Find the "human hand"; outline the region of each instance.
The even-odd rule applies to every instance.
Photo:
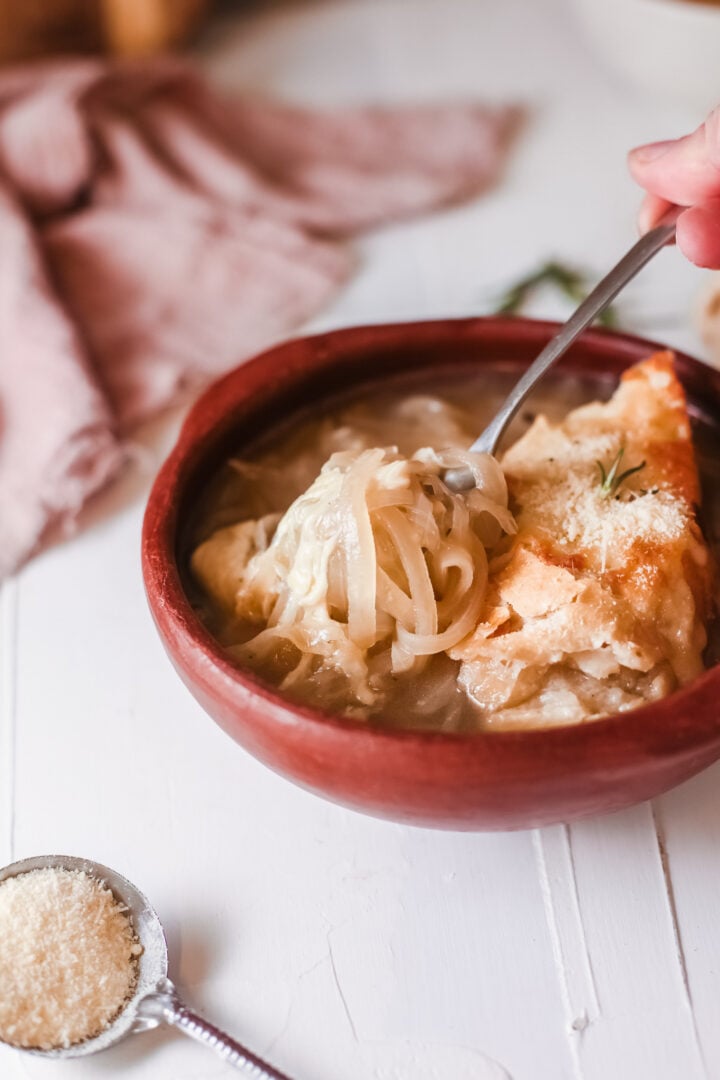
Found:
[[[640,231],[644,232],[653,226],[671,204],[689,207],[678,218],[676,230],[677,244],[688,259],[699,266],[720,269],[720,107],[717,107],[695,132],[682,138],[637,147],[629,153],[629,168],[634,178],[647,192],[639,214]]]

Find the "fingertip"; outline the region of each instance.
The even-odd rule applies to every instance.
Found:
[[[713,202],[689,208],[678,218],[676,235],[678,247],[689,260],[699,267],[711,269],[720,269],[720,199]]]
[[[647,195],[642,202],[638,215],[637,224],[640,235],[644,235],[648,231],[655,226],[663,215],[673,204],[654,195]]]
[[[642,185],[643,167],[638,158],[638,150],[641,148],[634,148],[629,151],[627,155],[627,164],[628,170],[635,181]]]
[[[720,171],[716,166],[713,148],[708,141],[704,124],[690,135],[677,139],[636,148],[629,156],[629,166],[631,174],[637,183],[647,191],[671,202],[683,205],[691,205],[713,199],[720,195]]]
[[[651,165],[667,154],[672,147],[676,145],[679,140],[673,139],[646,144],[636,147],[629,152],[628,157],[628,162],[632,172],[633,169],[643,170],[647,166]]]

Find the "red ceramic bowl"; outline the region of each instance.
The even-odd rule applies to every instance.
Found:
[[[418,369],[449,374],[456,369],[501,370],[514,379],[556,331],[556,325],[509,318],[491,318],[355,328],[285,343],[234,370],[211,387],[190,412],[176,446],[159,473],[149,499],[143,531],[143,576],[152,613],[167,652],[180,676],[207,712],[245,749],[279,773],[317,794],[367,813],[419,825],[466,830],[519,829],[610,811],[653,797],[688,778],[720,756],[720,666],[710,670],[692,684],[660,702],[596,722],[553,729],[461,735],[382,730],[291,703],[229,660],[196,616],[184,589],[183,529],[203,484],[228,454],[301,409],[350,387]],[[645,357],[658,346],[629,336],[593,330],[586,334],[559,366],[561,370],[614,379],[627,366]],[[698,422],[720,425],[720,375],[680,354],[677,365]]]

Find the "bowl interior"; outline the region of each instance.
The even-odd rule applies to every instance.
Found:
[[[559,328],[556,324],[504,317],[354,328],[284,344],[238,368],[213,385],[190,412],[176,446],[158,476],[148,504],[143,533],[143,569],[150,606],[164,644],[180,676],[206,710],[237,741],[272,768],[312,791],[357,809],[401,821],[446,828],[523,828],[617,809],[659,794],[718,758],[720,734],[715,705],[720,689],[720,668],[714,668],[667,699],[603,720],[557,728],[460,734],[385,728],[336,716],[292,702],[231,661],[194,611],[187,562],[198,506],[215,472],[231,453],[248,451],[300,416],[397,379],[442,379],[449,392],[474,370],[487,381],[489,410]],[[526,412],[548,404],[562,412],[583,400],[609,396],[622,370],[663,347],[629,335],[588,331],[547,377]],[[714,543],[720,531],[720,373],[677,353],[677,371],[686,389],[704,481],[704,525]]]
[[[280,443],[303,422],[332,414],[351,403],[365,402],[380,409],[385,398],[396,395],[431,393],[465,408],[481,386],[481,398],[472,404],[477,407],[478,434],[500,406],[527,362],[521,355],[507,356],[478,353],[472,356],[449,349],[440,366],[432,355],[415,350],[410,358],[402,352],[387,354],[380,348],[372,363],[365,363],[361,370],[347,370],[343,364],[330,369],[321,386],[314,377],[302,379],[291,394],[281,391],[270,401],[268,410],[258,408],[205,443],[205,452],[184,491],[177,535],[177,561],[184,592],[197,611],[203,603],[189,568],[190,554],[203,537],[203,520],[214,496],[213,479],[231,454],[251,459]],[[720,536],[720,398],[715,373],[685,357],[678,357],[679,370],[686,387],[703,494],[700,517],[706,537],[717,552]],[[507,447],[522,435],[539,412],[557,421],[575,407],[592,400],[606,400],[614,390],[624,363],[592,364],[572,355],[549,371],[511,425],[502,445]],[[718,650],[713,633],[708,655],[713,663]],[[433,430],[427,430],[427,444],[433,443]],[[648,343],[646,355],[655,347]]]

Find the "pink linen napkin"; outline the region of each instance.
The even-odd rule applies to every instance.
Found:
[[[90,60],[33,65],[0,72],[0,577],[12,572],[35,550],[51,526],[69,528],[82,504],[119,469],[123,456],[121,437],[128,427],[170,403],[180,391],[208,379],[295,329],[326,301],[349,274],[353,261],[342,239],[365,228],[467,198],[491,184],[498,175],[515,117],[514,109],[473,105],[347,109],[329,113],[218,94],[187,63],[165,58],[133,64]]]

